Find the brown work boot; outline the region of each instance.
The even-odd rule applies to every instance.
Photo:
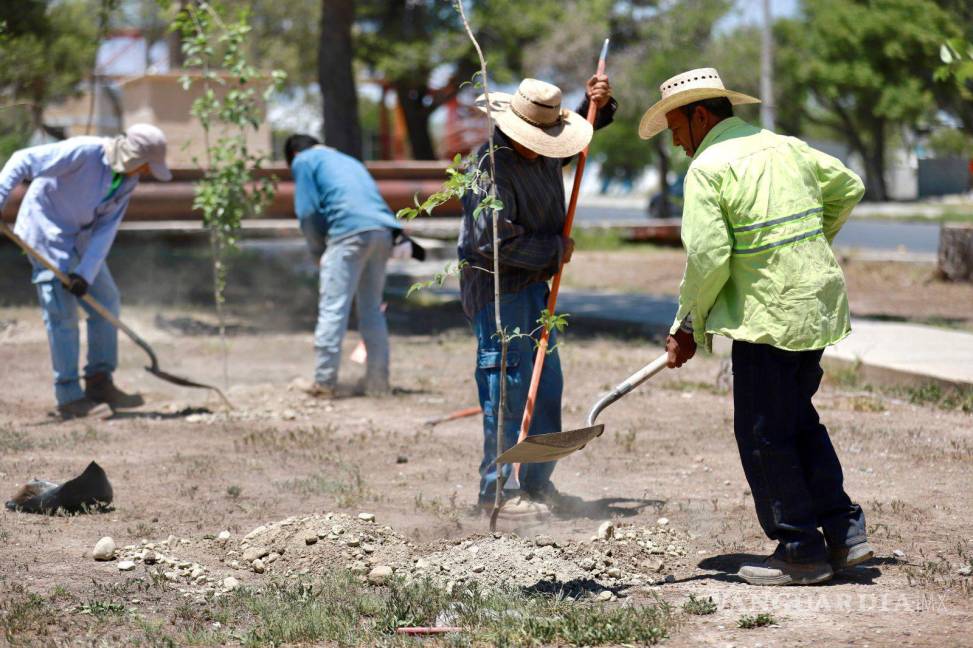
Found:
[[[866,540],[851,547],[840,547],[829,550],[829,562],[833,571],[837,572],[847,568],[850,568],[870,560],[875,554],[874,549]]]
[[[750,584],[767,586],[792,585],[808,585],[822,583],[832,579],[833,571],[828,562],[798,563],[784,561],[774,556],[770,556],[759,564],[744,565],[738,572],[738,576]]]
[[[546,504],[535,501],[527,497],[518,495],[503,502],[497,519],[517,521],[536,520],[540,521],[549,518],[551,514],[550,508]],[[486,501],[480,505],[484,513],[491,515],[493,510],[493,502]]]
[[[104,404],[97,402],[87,397],[82,398],[63,404],[57,406],[56,413],[51,413],[64,421],[78,418],[93,417],[104,417],[111,414],[111,409]]]
[[[127,394],[116,387],[113,382],[111,374],[103,372],[85,377],[85,394],[87,398],[97,403],[105,403],[113,409],[126,409],[138,407],[144,404],[144,398],[139,394]]]
[[[326,399],[332,399],[337,397],[337,390],[335,386],[316,382],[303,390],[307,395],[315,398]]]

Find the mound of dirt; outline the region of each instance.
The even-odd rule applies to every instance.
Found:
[[[238,540],[227,532],[197,540],[170,538],[161,542],[126,546],[119,553],[119,560],[142,563],[150,574],[176,584],[185,595],[219,595],[240,585],[234,573],[250,586],[259,587],[263,577],[291,578],[346,569],[373,584],[382,585],[394,576],[409,580],[428,578],[447,589],[473,583],[486,588],[515,587],[538,592],[557,592],[573,599],[592,595],[606,601],[625,595],[630,588],[655,585],[670,579],[673,569],[686,566],[686,535],[666,526],[612,528],[610,536],[586,541],[561,543],[549,536],[520,537],[513,534],[479,534],[464,539],[417,545],[390,527],[379,524],[373,514],[326,513],[289,518],[257,527]]]

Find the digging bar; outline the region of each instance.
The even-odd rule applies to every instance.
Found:
[[[512,463],[532,463],[558,460],[582,448],[589,442],[603,433],[605,424],[595,424],[595,420],[603,410],[664,369],[667,363],[667,354],[664,353],[627,378],[610,392],[599,399],[589,411],[585,428],[526,437],[497,458],[497,464]]]
[[[89,306],[119,330],[123,332],[148,355],[151,364],[144,369],[162,380],[181,386],[205,389],[214,391],[231,410],[232,405],[220,389],[214,386],[196,382],[161,370],[155,353],[148,343],[133,330],[109,311],[89,294],[85,294],[82,298]],[[54,273],[57,278],[66,286],[70,283],[67,276],[13,232],[6,223],[0,222],[0,231],[32,258]]]

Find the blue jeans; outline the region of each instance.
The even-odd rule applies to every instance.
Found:
[[[494,307],[492,303],[475,314],[473,324],[478,343],[475,375],[480,403],[483,410],[483,427],[484,439],[479,498],[481,502],[493,501],[497,476],[495,461],[499,392],[500,342],[495,335]],[[517,443],[534,363],[535,349],[534,339],[516,338],[510,342],[507,355],[506,406],[503,413],[504,449]],[[546,357],[540,381],[529,435],[561,431],[561,403],[563,384],[556,334],[552,332],[549,343],[553,351]],[[532,331],[539,326],[537,321],[547,304],[549,289],[545,281],[530,285],[520,292],[501,296],[501,324],[508,332],[516,328],[525,333]],[[550,480],[556,462],[522,464],[519,477],[522,490],[529,494],[539,494],[552,487]],[[506,482],[513,466],[505,463],[502,467],[502,479]]]
[[[55,394],[58,405],[62,405],[83,398],[84,392],[79,380],[78,368],[80,348],[78,310],[79,303],[87,314],[87,363],[84,370],[85,377],[100,373],[113,373],[117,366],[118,350],[117,331],[114,326],[94,311],[87,303],[71,294],[49,271],[35,266],[34,280],[48,337],[54,375]],[[106,263],[89,286],[88,293],[114,315],[118,317],[120,310],[120,295]]]
[[[387,324],[381,308],[386,275],[386,264],[391,251],[392,233],[387,229],[359,232],[329,243],[320,261],[319,309],[315,335],[316,360],[315,379],[318,384],[333,386],[337,383],[342,341],[346,332],[353,299],[356,303],[359,329],[367,351],[365,388],[387,389],[389,372],[389,348]]]
[[[843,472],[826,428],[821,422],[812,402],[823,374],[820,364],[823,350],[795,352],[778,349],[768,345],[734,341],[732,349],[734,384],[734,429],[745,474],[752,493],[759,522],[767,536],[778,541],[777,557],[794,562],[810,562],[827,559],[827,548],[849,547],[866,539],[865,519],[861,507],[853,503],[843,489]]]

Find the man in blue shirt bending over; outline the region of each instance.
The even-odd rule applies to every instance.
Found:
[[[67,419],[91,415],[104,402],[114,409],[142,405],[142,396],[125,394],[114,386],[112,378],[118,359],[117,329],[80,299],[88,293],[117,317],[121,299],[105,260],[139,178],[150,173],[160,181],[172,178],[165,161],[167,140],[161,130],[150,124],[135,124],[117,138],[77,137],[56,143],[23,149],[13,154],[0,172],[0,210],[15,187],[27,179],[31,182],[20,206],[14,232],[71,279],[69,285],[62,285],[50,270],[35,262],[32,277],[43,312],[52,358],[58,416]],[[77,303],[87,312],[87,364],[84,371],[85,385],[82,391],[78,370],[80,348]]]
[[[381,307],[386,275],[386,264],[391,253],[393,239],[401,234],[402,228],[382,197],[374,180],[361,162],[330,147],[323,146],[316,138],[295,133],[285,141],[284,152],[295,182],[295,211],[312,254],[320,257],[319,313],[315,333],[316,364],[314,384],[308,393],[327,399],[336,395],[342,340],[346,332],[352,301],[356,301],[359,330],[367,351],[366,375],[358,390],[368,395],[383,395],[389,393],[389,348],[387,324]]]

